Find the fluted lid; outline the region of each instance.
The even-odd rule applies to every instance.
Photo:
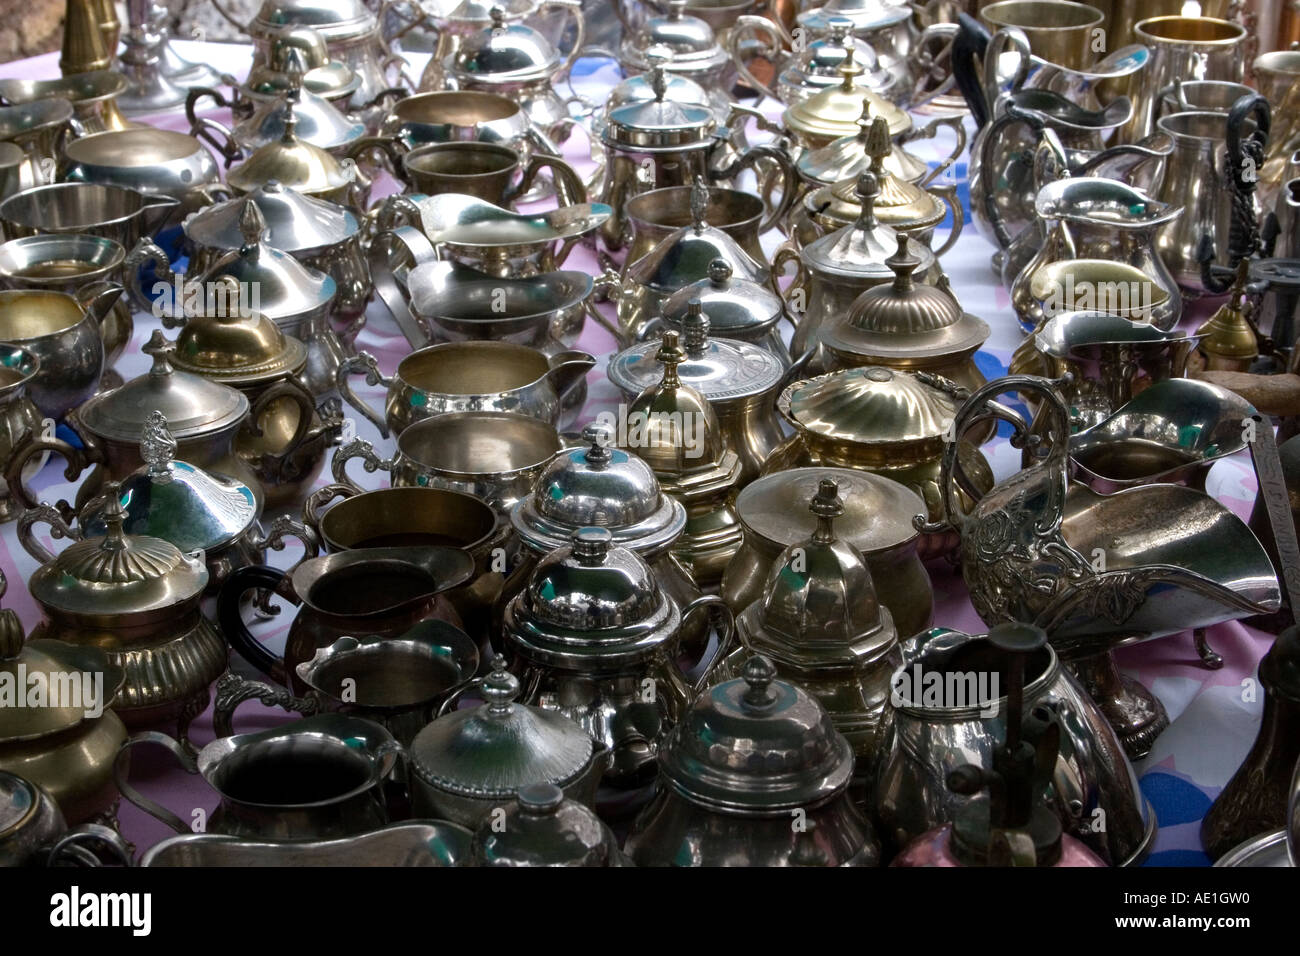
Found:
[[[710,261],[707,268],[707,276],[676,291],[663,303],[662,312],[664,323],[681,332],[691,299],[698,299],[709,320],[711,333],[724,338],[751,338],[775,326],[784,312],[784,301],[765,283],[735,276],[731,265],[726,259],[717,258]]]
[[[547,782],[563,788],[584,774],[594,754],[594,742],[583,728],[558,713],[518,703],[519,681],[506,670],[505,657],[496,655],[481,690],[485,701],[479,708],[454,710],[434,720],[416,735],[409,749],[413,771],[425,783],[447,793],[483,800],[508,800],[526,786]]]
[[[189,463],[175,461],[176,443],[161,412],[153,411],[145,424],[140,442],[140,455],[146,464],[122,480],[118,497],[126,512],[122,528],[129,534],[155,537],[169,542],[184,553],[222,547],[244,534],[258,518],[255,496],[248,487],[232,479],[215,476]],[[102,508],[88,507],[77,519],[87,537],[106,534],[107,527]]]
[[[885,263],[895,274],[894,282],[868,289],[856,298],[846,316],[832,320],[820,333],[822,343],[835,354],[869,358],[911,360],[957,358],[977,350],[989,336],[990,330],[986,323],[963,310],[951,291],[945,275],[938,286],[915,282],[914,274],[921,261],[911,253],[907,236],[899,233],[897,251]]]
[[[267,240],[268,228],[260,206],[249,197],[234,201],[239,203],[242,246],[216,259],[199,281],[207,289],[209,283],[229,280],[234,282],[237,296],[240,289],[257,290],[256,310],[270,318],[287,323],[322,309],[332,301],[337,291],[337,284],[332,277],[316,269],[304,265],[292,256],[272,246]]]
[[[84,700],[80,707],[62,698],[36,706],[21,706],[17,700],[10,706],[0,707],[0,745],[34,740],[65,731],[78,725],[88,717],[86,713],[94,702],[108,709],[126,679],[123,670],[111,662],[105,652],[95,647],[75,645],[56,640],[40,639],[26,642],[23,627],[15,611],[5,608],[0,611],[0,677],[22,695],[21,704],[29,703],[30,678],[37,673],[51,677],[58,675],[103,675],[102,699],[95,702]]]
[[[943,220],[947,211],[945,204],[937,197],[919,185],[896,174],[889,161],[893,151],[886,121],[879,116],[870,120],[866,138],[866,153],[870,158],[870,170],[877,178],[878,192],[873,201],[873,207],[877,220],[892,227],[914,231],[931,228]],[[849,211],[859,208],[856,177],[846,177],[831,187],[831,196],[837,212],[848,218]]]
[[[860,64],[875,61],[874,50],[867,41],[852,35],[852,21],[842,17],[831,17],[826,21],[828,30],[806,45],[804,56],[792,58],[788,67],[782,71],[780,78],[782,83],[802,88],[810,94],[842,82],[841,67],[848,56],[847,47],[853,46],[855,61]],[[886,88],[895,82],[893,75],[877,63],[876,68],[864,70],[863,77],[867,86],[873,89]]]
[[[287,101],[283,119],[284,127],[281,137],[258,148],[245,161],[229,171],[226,178],[229,186],[240,193],[248,193],[273,181],[306,194],[329,192],[347,187],[354,179],[354,167],[348,170],[328,151],[303,140],[297,133],[298,119],[292,101]]]
[[[686,518],[684,506],[662,493],[657,478],[648,464],[636,455],[610,447],[614,436],[611,428],[604,423],[588,425],[582,432],[584,447],[559,452],[540,474],[530,495],[515,505],[510,517],[517,534],[535,551],[546,554],[567,545],[573,532],[583,527],[607,527],[616,543],[651,558],[672,545],[684,530]]]
[[[770,659],[757,654],[745,663],[742,678],[715,685],[698,696],[659,751],[660,771],[665,781],[690,800],[716,810],[747,814],[786,813],[793,808],[811,808],[845,790],[854,764],[851,745],[835,729],[822,704],[798,686],[776,679],[776,671]]]
[[[556,72],[563,63],[564,57],[547,38],[534,28],[521,21],[507,23],[507,10],[494,5],[489,12],[490,23],[482,29],[462,38],[452,61],[451,72],[477,82],[505,81],[520,82],[544,78]]]
[[[823,477],[807,508],[817,521],[812,536],[788,547],[774,563],[763,597],[744,611],[742,628],[747,631],[747,647],[772,656],[774,660],[803,668],[857,666],[879,659],[895,645],[897,636],[889,610],[880,604],[863,553],[837,535],[833,521],[844,514],[844,506],[836,480]]]
[[[689,301],[687,314],[682,321],[681,343],[686,357],[676,368],[679,380],[697,391],[713,405],[752,398],[775,388],[784,377],[785,369],[778,357],[765,349],[745,342],[710,337],[710,321],[698,299]],[[612,356],[607,370],[609,379],[628,395],[637,395],[660,379],[660,366],[655,357],[660,345],[654,342],[643,342]]]
[[[173,437],[180,441],[204,435],[211,435],[235,425],[248,415],[250,401],[239,391],[226,385],[174,368],[169,358],[173,346],[157,328],[142,350],[154,359],[150,372],[129,381],[121,387],[88,400],[76,413],[81,424],[94,434],[107,439],[135,444],[152,412],[161,412],[168,422]]]
[[[245,149],[254,150],[283,138],[291,116],[296,136],[305,142],[327,150],[342,147],[361,139],[366,133],[365,125],[346,116],[324,96],[305,88],[306,66],[301,57],[293,57],[288,64],[290,70],[285,74],[289,87],[258,107],[249,118],[238,124],[233,131],[234,138]]]
[[[857,63],[854,48],[846,48],[846,55],[839,69],[843,78],[840,84],[826,89],[786,109],[781,120],[785,128],[796,135],[802,135],[817,141],[857,135],[859,120],[865,108],[869,108],[871,115],[886,119],[890,136],[896,136],[912,128],[912,119],[907,113],[870,89],[856,82],[863,72],[863,68]]]
[[[216,249],[237,250],[247,244],[244,226],[247,205],[256,205],[264,220],[263,239],[275,250],[290,253],[334,246],[356,235],[361,228],[356,215],[346,208],[330,202],[304,195],[272,179],[237,198],[204,208],[188,217],[184,224],[185,235],[198,245]]]
[[[833,186],[847,180],[855,180],[860,174],[873,168],[874,159],[868,150],[873,115],[870,103],[864,103],[854,132],[841,136],[818,148],[804,151],[797,159],[795,164],[800,177],[811,184]],[[914,184],[929,174],[929,165],[900,148],[891,146],[883,162],[886,171],[904,181]],[[856,196],[850,195],[844,198],[857,207]]]
[[[591,527],[573,532],[569,544],[540,561],[524,590],[512,600],[505,611],[503,632],[507,645],[536,664],[572,672],[596,674],[621,670],[645,660],[675,636],[681,619],[675,604],[662,593],[647,562],[630,549],[616,546],[608,529]]]
[[[822,438],[862,445],[888,445],[900,448],[915,446],[936,452],[942,449],[946,434],[956,417],[957,403],[948,393],[925,382],[923,376],[879,366],[869,366],[829,373],[789,386],[778,400],[778,410],[803,431]]]
[[[855,222],[818,239],[806,246],[801,253],[801,260],[811,270],[827,276],[873,277],[887,279],[894,274],[885,261],[899,248],[899,232],[880,222],[875,215],[875,200],[879,193],[879,180],[872,172],[865,172],[857,180],[856,191],[861,210]],[[917,260],[920,271],[928,271],[934,261],[934,254],[913,239],[906,238],[908,249]]]
[[[888,551],[915,539],[920,535],[912,522],[912,516],[925,510],[924,502],[914,491],[888,478],[856,469],[821,467],[806,467],[786,470],[763,476],[750,483],[736,498],[736,511],[747,535],[753,534],[784,549],[807,540],[816,529],[818,518],[807,509],[806,504],[818,491],[822,481],[829,478],[837,483],[844,511],[835,521],[836,532],[865,555]]]
[[[520,789],[516,803],[506,809],[500,820],[486,820],[474,835],[468,865],[494,867],[597,867],[625,865],[614,835],[593,811],[574,800],[565,798],[563,791],[551,784],[535,784]]]
[[[46,606],[68,612],[99,616],[136,613],[168,608],[200,595],[209,578],[202,561],[183,554],[175,545],[155,537],[125,534],[123,526],[126,516],[118,483],[112,481],[105,486],[106,503],[101,515],[106,527],[105,535],[75,542],[33,574],[28,587],[34,599]]]

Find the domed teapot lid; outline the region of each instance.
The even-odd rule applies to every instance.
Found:
[[[728,233],[707,223],[710,193],[702,177],[696,177],[689,195],[692,224],[677,229],[662,239],[651,251],[627,268],[627,280],[657,291],[670,294],[707,277],[714,261],[719,259],[731,266],[732,276],[760,283],[766,283],[770,275],[768,266],[756,261]]]
[[[524,589],[509,603],[504,615],[504,632],[507,643],[533,663],[584,672],[616,671],[645,660],[676,634],[681,618],[674,603],[663,595],[647,562],[630,549],[615,546],[608,529],[591,527],[574,531],[569,544],[541,560]]]
[[[874,115],[870,103],[863,103],[856,130],[845,134],[818,148],[804,151],[795,162],[796,168],[802,178],[813,184],[834,186],[848,180],[856,181],[862,172],[873,170],[874,158],[868,149]],[[909,153],[892,145],[886,120],[887,153],[882,161],[884,169],[901,181],[915,183],[929,174],[930,168],[926,163]],[[851,191],[831,197],[837,204],[835,212],[844,213],[843,206],[850,205],[856,209],[859,205],[850,185],[845,188]]]
[[[778,400],[778,410],[801,431],[823,438],[860,445],[888,446],[898,451],[915,446],[919,453],[939,453],[957,412],[957,403],[951,395],[932,382],[934,377],[893,370],[879,365],[833,372],[791,385]]]
[[[248,397],[232,387],[174,368],[168,357],[174,348],[156,328],[142,350],[153,357],[153,366],[149,372],[129,381],[119,389],[91,398],[77,412],[77,419],[91,432],[106,439],[135,444],[152,412],[161,412],[168,422],[173,436],[178,441],[216,433],[234,425],[246,417],[250,406]]]
[[[481,689],[485,702],[480,707],[452,711],[435,719],[416,735],[409,750],[414,771],[420,779],[443,791],[472,798],[510,800],[524,787],[547,782],[562,788],[577,780],[587,769],[596,752],[593,740],[582,727],[556,712],[517,703],[520,682],[506,670],[505,657],[496,654]]]
[[[836,276],[889,278],[894,274],[885,262],[897,249],[899,240],[897,231],[879,221],[875,214],[874,202],[879,193],[879,180],[872,172],[865,172],[857,179],[856,191],[861,208],[857,221],[816,240],[802,250],[801,259],[809,269],[823,275]],[[934,254],[915,240],[907,238],[908,248],[919,261],[919,268],[926,272],[934,262]]]
[[[643,391],[629,405],[626,412],[629,434],[624,446],[634,448],[661,480],[679,481],[693,477],[706,477],[718,471],[725,459],[729,470],[739,469],[738,457],[726,449],[717,415],[702,394],[679,379],[678,368],[688,357],[678,343],[678,333],[666,330],[654,356],[663,371],[661,380]]]
[[[774,563],[763,597],[742,613],[742,628],[748,632],[747,647],[799,668],[857,666],[878,660],[896,645],[897,635],[890,612],[879,603],[870,571],[860,550],[837,536],[833,521],[845,512],[835,479],[823,478],[808,508],[818,524],[810,537],[787,548]]]
[[[506,809],[500,819],[484,821],[474,836],[467,865],[499,867],[596,867],[628,865],[613,834],[594,812],[577,801],[565,798],[563,791],[552,784],[534,784],[521,789],[514,804]]]
[[[118,497],[126,512],[122,528],[129,534],[156,537],[169,542],[185,553],[222,547],[242,535],[258,518],[256,499],[248,487],[232,479],[215,476],[189,463],[175,461],[176,443],[161,412],[155,410],[147,419],[140,441],[140,455],[146,464],[122,480]],[[102,508],[93,500],[77,519],[86,537],[102,535],[108,531]]]
[[[315,29],[330,43],[363,37],[378,30],[378,23],[374,13],[360,0],[265,0],[249,27],[250,36],[274,35],[286,25],[305,25]]]
[[[239,204],[242,242],[239,248],[217,259],[197,282],[202,288],[210,288],[209,284],[229,278],[235,282],[237,291],[257,290],[256,310],[272,319],[295,319],[324,308],[332,301],[337,291],[337,285],[333,277],[304,265],[291,255],[273,247],[266,238],[268,232],[265,218],[258,204],[247,197],[234,201]]]
[[[606,97],[604,113],[605,117],[616,108],[633,103],[644,103],[658,99],[652,65],[660,61],[666,62],[669,57],[666,50],[652,48],[647,56],[652,66],[649,72],[630,76],[620,81]],[[708,92],[698,83],[688,77],[660,70],[665,89],[663,100],[685,106],[712,109]]]
[[[629,102],[608,112],[602,137],[609,145],[649,149],[668,149],[702,145],[710,142],[716,123],[712,110],[702,106],[687,105],[668,98],[668,75],[662,62],[656,62],[648,77],[655,99]]]
[[[614,431],[605,423],[587,425],[582,434],[585,447],[558,452],[538,477],[531,494],[515,505],[510,518],[517,533],[533,550],[545,554],[566,546],[573,531],[586,527],[607,527],[618,545],[630,548],[647,557],[654,557],[675,542],[685,528],[686,516],[684,506],[662,492],[655,474],[645,461],[626,451],[610,447]]]
[[[780,359],[767,350],[746,342],[711,338],[709,321],[699,300],[691,300],[682,323],[682,343],[686,356],[676,369],[680,381],[694,389],[714,404],[758,396],[778,386],[786,371]],[[608,368],[608,378],[627,394],[636,395],[656,382],[660,375],[658,362],[653,360],[658,348],[658,343],[648,342],[634,345],[611,358]]]
[[[277,95],[297,86],[308,92],[333,100],[349,96],[360,87],[362,80],[359,74],[344,62],[331,59],[327,43],[319,31],[309,26],[291,25],[280,28],[270,41],[268,63],[253,63],[244,85],[255,94]]]
[[[361,230],[355,214],[343,206],[305,195],[272,179],[236,198],[205,208],[189,216],[184,223],[185,235],[196,244],[214,249],[237,250],[247,244],[244,224],[247,205],[256,205],[264,221],[262,236],[272,249],[286,253],[330,247],[349,239]]]
[[[784,312],[784,302],[767,284],[735,275],[730,262],[723,258],[715,258],[707,265],[707,276],[674,292],[662,305],[663,322],[681,332],[691,299],[698,299],[708,319],[712,333],[722,338],[737,338],[754,335],[776,326]]]
[[[897,136],[911,128],[912,122],[910,115],[867,87],[856,83],[864,70],[856,61],[856,49],[846,46],[846,55],[839,69],[842,79],[840,84],[826,89],[786,109],[782,119],[782,125],[796,135],[808,136],[815,141],[830,140],[857,134],[859,120],[865,108],[869,108],[872,115],[886,119],[890,136]]]
[[[480,83],[493,81],[524,82],[553,75],[563,64],[564,57],[547,38],[534,28],[517,20],[507,24],[507,11],[498,5],[489,9],[490,22],[484,28],[461,39],[459,49],[452,57],[451,72]]]
[[[848,20],[853,30],[865,33],[873,29],[901,22],[911,17],[911,10],[906,3],[891,3],[886,0],[829,0],[825,4],[799,14],[796,22],[816,33],[826,32],[837,19]]]
[[[106,503],[100,515],[106,526],[105,535],[75,542],[32,575],[28,585],[33,598],[43,605],[62,611],[97,617],[168,609],[200,595],[207,583],[209,575],[202,561],[182,553],[175,545],[155,537],[125,534],[123,527],[126,515],[117,481],[105,485]]]
[[[667,13],[651,17],[623,43],[622,59],[631,69],[642,69],[650,65],[644,51],[654,48],[665,49],[671,58],[666,67],[669,71],[686,73],[706,72],[727,61],[730,56],[719,45],[714,31],[705,20],[687,13],[687,0],[669,0]]]
[[[259,312],[245,312],[242,307],[230,308],[228,297],[226,307],[203,310],[204,314],[189,317],[177,337],[172,362],[180,370],[234,385],[250,385],[284,378],[302,369],[306,363],[306,346],[302,341],[284,334],[274,322]],[[239,296],[239,285],[232,277],[227,276],[219,280],[227,289],[230,296]]]
[[[925,359],[956,358],[976,351],[990,335],[987,323],[963,311],[950,289],[945,276],[937,286],[916,282],[913,275],[921,261],[911,253],[907,235],[898,233],[898,251],[884,262],[894,273],[894,282],[866,290],[855,299],[847,315],[841,320],[833,320],[821,333],[822,343],[833,353],[876,359],[916,362]]]
[[[296,50],[284,64],[288,87],[269,101],[260,105],[249,118],[237,124],[233,132],[235,140],[245,149],[254,150],[282,139],[291,116],[298,138],[326,150],[342,147],[361,139],[366,133],[365,125],[346,116],[327,98],[305,88],[306,64],[302,56]]]
[[[691,801],[720,811],[746,814],[787,812],[792,809],[813,807],[844,791],[851,778],[854,760],[850,743],[836,731],[827,712],[816,699],[798,686],[776,679],[776,669],[768,658],[757,654],[744,664],[742,678],[712,686],[697,697],[659,751],[660,771],[666,782]]]
[[[244,162],[229,171],[226,178],[229,186],[243,195],[273,181],[307,194],[330,192],[343,189],[355,181],[355,166],[347,167],[326,150],[302,139],[297,132],[298,119],[292,100],[286,102],[282,137],[257,148]]]
[[[87,712],[95,703],[108,709],[124,683],[125,672],[112,662],[104,651],[94,647],[77,645],[49,639],[26,641],[23,626],[15,611],[0,608],[0,673],[22,698],[21,704],[37,703],[37,706],[0,706],[0,745],[34,740],[65,731],[87,719]],[[102,699],[97,701],[82,701],[82,706],[73,706],[77,701],[32,700],[32,676],[39,673],[50,677],[67,674],[103,674]],[[8,586],[0,573],[0,595]]]

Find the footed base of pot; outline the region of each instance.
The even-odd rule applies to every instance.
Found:
[[[1098,706],[1120,739],[1126,754],[1132,760],[1138,760],[1149,754],[1156,739],[1170,725],[1169,717],[1162,703],[1147,689],[1137,681],[1120,674],[1111,652],[1104,653],[1072,662],[1073,671]]]

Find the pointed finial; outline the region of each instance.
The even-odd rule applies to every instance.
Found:
[[[121,499],[121,487],[119,482],[111,481],[105,484],[104,489],[106,503],[100,515],[107,528],[101,547],[102,550],[125,550],[127,543],[124,535],[123,526],[127,515]]]
[[[878,178],[871,171],[864,171],[859,175],[855,192],[861,207],[861,211],[857,224],[858,229],[875,230],[877,223],[874,212],[874,202],[880,191]]]
[[[879,179],[887,175],[883,164],[892,151],[892,143],[886,118],[876,117],[870,121],[866,131],[865,151],[872,159],[871,170]]]
[[[688,356],[694,357],[702,354],[707,345],[710,323],[703,310],[703,304],[699,298],[691,298],[687,306],[687,312],[682,321],[683,346]]]
[[[921,264],[919,259],[910,252],[910,241],[906,233],[899,231],[897,235],[898,242],[897,251],[885,260],[885,264],[895,273],[893,288],[896,293],[908,293],[914,290],[914,282],[913,273]]]
[[[701,233],[707,224],[707,217],[709,205],[709,191],[703,176],[696,176],[691,187],[690,198],[690,207],[694,229],[697,234]]]
[[[508,716],[513,711],[513,703],[520,691],[520,685],[516,677],[507,671],[505,656],[496,653],[491,662],[491,671],[484,680],[481,693],[489,716],[498,717]]]
[[[171,375],[173,371],[169,361],[169,356],[173,347],[172,343],[166,339],[161,329],[155,329],[152,333],[150,338],[140,350],[145,354],[151,356],[153,363],[149,373],[152,378]]]
[[[856,50],[852,43],[846,42],[845,47],[846,55],[838,70],[843,79],[841,89],[846,92],[852,92],[854,88],[854,80],[864,72],[863,68],[855,62]]]
[[[810,512],[817,517],[818,523],[811,540],[819,544],[830,544],[836,540],[833,528],[833,519],[843,514],[844,510],[843,503],[838,494],[838,483],[833,479],[827,478],[820,481],[818,490],[811,500],[809,507]]]
[[[240,214],[239,224],[241,235],[245,249],[257,246],[265,238],[267,231],[265,218],[258,204],[251,199],[247,199]]]

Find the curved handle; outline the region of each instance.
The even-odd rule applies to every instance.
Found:
[[[314,492],[306,498],[303,506],[302,521],[303,526],[311,531],[318,545],[322,539],[320,524],[325,508],[336,498],[348,499],[364,492],[350,483],[332,483]]]
[[[539,6],[541,10],[556,8],[561,8],[568,12],[575,24],[576,34],[574,41],[562,64],[553,77],[553,82],[558,82],[561,78],[566,76],[585,46],[585,18],[582,12],[580,0],[547,0]]]
[[[550,169],[554,183],[557,205],[561,207],[584,204],[589,201],[587,186],[579,174],[566,162],[558,156],[538,152],[534,152],[529,158],[522,178],[517,188],[511,192],[510,199],[526,194],[532,187],[539,172],[543,169]]]
[[[459,701],[467,692],[481,688],[485,681],[485,676],[477,676],[457,689],[442,702],[437,711],[435,717],[441,717],[453,710]]]
[[[915,79],[912,92],[906,108],[910,111],[915,111],[948,92],[956,83],[952,67],[955,40],[959,30],[958,25],[949,21],[927,25],[921,32],[912,49],[911,57]]]
[[[286,515],[280,515],[273,520],[269,531],[264,534],[253,536],[251,543],[260,551],[271,550],[278,552],[284,551],[287,538],[296,538],[303,545],[303,558],[282,573],[287,577],[304,561],[317,557],[320,553],[319,539],[314,530]]]
[[[779,97],[773,89],[760,81],[754,76],[742,54],[742,42],[748,38],[768,39],[772,42],[766,44],[762,54],[774,60],[784,50],[784,39],[774,23],[765,17],[746,14],[737,18],[727,37],[726,49],[742,80],[765,97],[779,101]]]
[[[347,149],[345,157],[359,164],[365,157],[378,153],[386,162],[381,165],[394,177],[409,187],[410,183],[403,160],[409,149],[400,139],[377,136],[360,138]]]
[[[313,692],[299,698],[285,689],[262,682],[243,678],[227,670],[216,682],[213,710],[213,728],[217,739],[234,735],[233,716],[238,707],[249,700],[257,700],[267,706],[276,706],[304,717],[310,717],[320,712],[320,701]]]
[[[785,220],[799,195],[799,180],[796,168],[787,151],[771,145],[765,144],[749,148],[727,169],[718,171],[714,177],[720,179],[730,179],[744,169],[753,167],[761,160],[766,159],[776,163],[781,172],[782,182],[782,189],[780,202],[770,209],[768,216],[759,223],[758,230],[760,234],[765,233],[775,225]]]
[[[148,237],[144,237],[139,240],[126,257],[123,264],[123,271],[126,288],[137,310],[152,314],[156,303],[145,295],[140,279],[141,268],[147,264],[152,264],[159,276],[166,276],[166,282],[174,286],[176,279],[169,257],[164,250]],[[177,303],[173,302],[167,314],[160,319],[166,328],[174,328],[184,322],[183,310],[177,311]]]
[[[790,309],[789,302],[790,296],[797,289],[801,289],[806,285],[807,273],[799,252],[795,247],[792,239],[788,239],[779,246],[772,259],[771,276],[771,283],[774,290],[781,298],[791,312],[797,312],[802,318],[803,310]],[[779,277],[784,274],[786,264],[791,262],[795,263],[796,269],[794,279],[784,293],[779,286]]]
[[[379,232],[371,243],[367,255],[372,285],[381,303],[385,306],[412,348],[417,349],[430,344],[430,337],[422,324],[411,310],[404,279],[411,268],[424,262],[438,260],[437,251],[420,229],[412,225],[401,225]],[[406,205],[413,209],[418,223],[418,208],[407,199]]]
[[[223,159],[227,169],[244,154],[235,141],[232,130],[216,120],[197,116],[196,105],[204,98],[211,98],[219,109],[231,108],[232,104],[217,90],[204,87],[191,88],[185,101],[185,113],[190,125],[190,135],[207,142]]]
[[[20,516],[17,527],[17,536],[24,549],[35,559],[43,564],[53,561],[56,556],[37,539],[32,530],[37,523],[49,524],[51,538],[55,540],[66,538],[72,541],[82,540],[83,534],[79,528],[73,528],[56,507],[44,502],[35,507],[26,509]]]
[[[198,774],[197,762],[176,739],[160,732],[146,731],[133,735],[124,742],[118,752],[113,768],[114,780],[119,791],[126,800],[179,833],[191,833],[191,828],[175,814],[140,793],[128,782],[130,750],[134,747],[146,744],[162,746],[173,754],[182,768],[189,774]]]
[[[958,13],[958,28],[952,42],[950,60],[953,79],[974,119],[977,130],[987,125],[991,118],[993,103],[987,98],[982,76],[982,65],[990,38],[988,31],[982,24],[968,13]]]
[[[272,653],[253,636],[243,621],[240,604],[244,593],[250,590],[273,591],[296,605],[301,602],[289,585],[288,575],[276,569],[255,565],[236,569],[221,587],[217,599],[217,616],[220,627],[227,640],[249,663],[278,683],[285,682],[284,660]]]
[[[736,643],[736,630],[734,612],[728,604],[718,595],[705,595],[690,602],[682,611],[682,622],[697,611],[708,608],[715,608],[721,611],[723,626],[720,630],[717,648],[700,675],[692,686],[692,691],[697,695],[710,685],[712,676],[718,667],[732,651]]]
[[[251,436],[262,437],[261,418],[273,404],[285,398],[295,404],[298,412],[297,423],[293,434],[283,449],[277,452],[266,451],[257,456],[256,467],[285,478],[293,479],[293,459],[305,442],[322,434],[324,429],[313,426],[313,420],[316,416],[316,406],[311,392],[300,382],[293,377],[275,383],[259,395],[252,405],[249,416],[244,427]]]
[[[1016,448],[1033,449],[1043,441],[1042,433],[1031,433],[1031,424],[1018,412],[993,400],[996,396],[1010,392],[1034,392],[1042,398],[1042,404],[1055,419],[1049,433],[1052,437],[1045,467],[1056,469],[1060,476],[1060,486],[1053,504],[1060,513],[1042,516],[1042,520],[1058,520],[1063,512],[1065,490],[1068,480],[1067,463],[1070,428],[1070,419],[1066,404],[1058,389],[1060,382],[1032,375],[1011,375],[989,383],[972,393],[939,376],[920,372],[922,382],[942,389],[963,401],[954,420],[946,442],[941,469],[940,488],[944,510],[944,520],[931,523],[924,514],[915,516],[912,524],[924,533],[944,532],[951,526],[966,534],[969,515],[962,507],[958,490],[977,501],[981,494],[968,479],[958,459],[963,437],[969,430],[993,419],[1009,422],[1015,430],[1010,443]]]
[[[980,169],[984,182],[982,201],[984,212],[990,223],[999,247],[1006,250],[1013,240],[997,206],[996,200],[997,192],[991,178],[996,174],[993,168],[994,145],[1005,129],[1015,123],[1027,123],[1039,136],[1046,125],[1041,115],[1033,111],[1017,109],[1014,105],[1009,105],[1006,112],[993,121],[985,130],[980,152]]]
[[[1018,28],[1004,27],[995,32],[990,39],[984,53],[983,73],[984,95],[992,112],[996,112],[996,106],[1001,95],[1001,86],[999,68],[1001,58],[1004,53],[1013,52],[1017,55],[1016,69],[1009,87],[1011,93],[1020,90],[1024,85],[1034,65],[1032,51],[1026,34]]]
[[[376,359],[370,353],[363,351],[356,355],[348,357],[340,364],[336,374],[336,384],[341,394],[348,403],[369,421],[376,426],[384,438],[390,437],[390,431],[384,416],[375,412],[353,390],[350,381],[352,375],[364,372],[367,384],[372,386],[381,385],[385,387],[391,386],[393,380],[381,374]]]
[[[1241,259],[1255,255],[1259,245],[1259,226],[1254,200],[1257,184],[1262,173],[1271,127],[1271,111],[1267,99],[1256,93],[1247,93],[1234,103],[1227,116],[1226,147],[1233,197],[1228,256],[1229,267],[1234,268]],[[1247,119],[1254,117],[1255,129],[1243,139],[1242,132]]]
[[[63,458],[67,464],[64,473],[65,480],[72,483],[89,466],[90,457],[63,440],[39,433],[30,433],[12,452],[4,473],[9,494],[27,509],[34,509],[38,507],[36,498],[23,482],[23,473],[29,461],[44,452],[53,452]],[[68,502],[60,500],[54,508],[65,523],[70,524],[76,519],[76,511]],[[95,453],[95,445],[87,446],[86,452]]]
[[[954,183],[928,187],[928,191],[938,197],[948,206],[953,218],[953,224],[946,240],[934,253],[937,258],[941,257],[953,247],[960,236],[964,225],[964,210],[958,194],[958,189]]]
[[[922,179],[917,184],[925,188],[939,176],[951,168],[961,154],[965,152],[967,145],[967,136],[963,116],[938,117],[921,127],[915,127],[898,138],[900,143],[935,138],[940,129],[950,129],[954,135],[954,146],[951,152]]]
[[[100,824],[86,823],[71,829],[50,846],[45,855],[45,865],[50,867],[73,866],[97,867],[103,865],[105,856],[109,857],[109,862],[126,867],[132,866],[131,848],[120,834],[111,828]],[[62,862],[65,855],[69,858],[69,862]]]
[[[336,449],[331,462],[331,473],[337,485],[347,488],[354,493],[363,493],[364,489],[357,483],[351,480],[347,474],[347,462],[354,458],[362,458],[364,470],[371,474],[381,470],[392,473],[396,459],[383,459],[375,452],[371,443],[363,438],[355,438]]]

